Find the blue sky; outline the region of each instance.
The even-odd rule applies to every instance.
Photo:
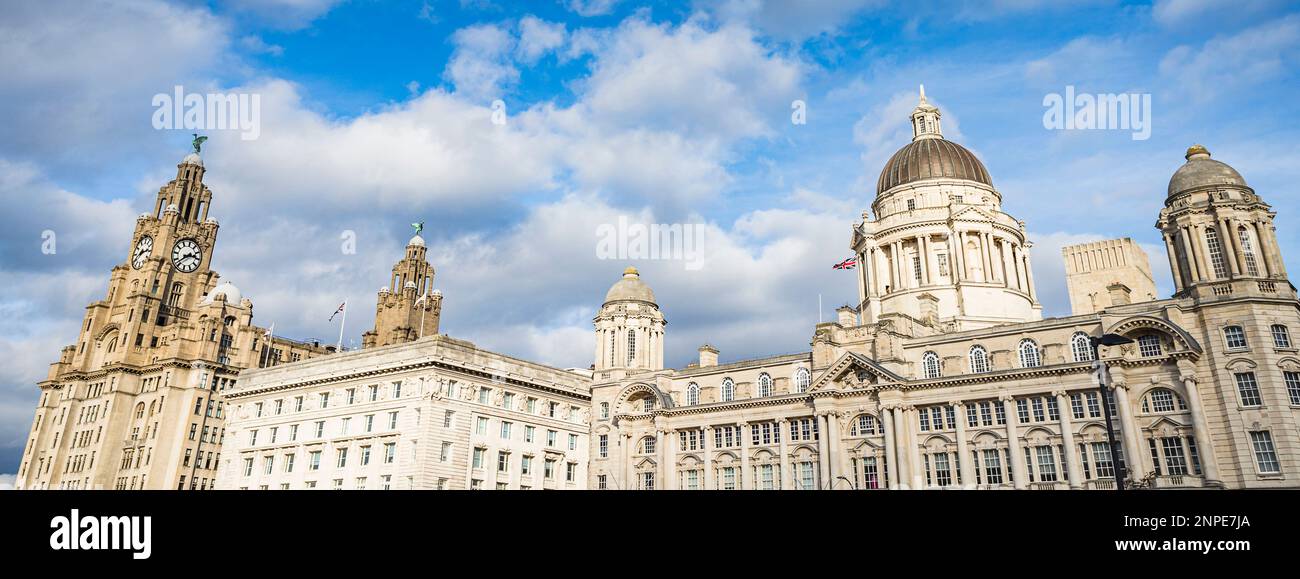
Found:
[[[0,359],[0,473],[17,467],[45,367],[75,335],[83,307],[104,294],[109,270],[124,261],[135,214],[145,211],[188,147],[189,131],[153,129],[151,97],[181,84],[188,92],[251,93],[261,97],[261,136],[246,142],[233,131],[212,131],[203,152],[220,232],[213,266],[254,300],[256,321],[295,337],[332,336],[338,329],[325,321],[341,298],[350,298],[349,342],[365,330],[375,295],[416,220],[423,220],[445,305],[443,331],[507,353],[562,366],[590,365],[590,318],[626,263],[596,259],[595,229],[622,216],[646,223],[706,223],[706,267],[690,272],[677,262],[637,262],[668,316],[667,361],[680,366],[707,340],[728,360],[807,348],[821,293],[827,311],[854,298],[853,276],[828,267],[848,255],[849,226],[870,205],[881,164],[911,137],[906,122],[920,83],[943,112],[945,135],[973,150],[986,164],[1010,214],[1024,220],[1034,241],[1035,279],[1048,316],[1068,313],[1059,247],[1086,240],[1130,236],[1145,245],[1163,293],[1170,291],[1167,261],[1154,226],[1168,179],[1190,144],[1201,143],[1236,168],[1277,211],[1283,253],[1296,256],[1300,143],[1296,136],[1300,12],[1282,0],[1229,3],[1201,0],[1051,2],[1034,0],[780,2],[769,0],[700,0],[696,2],[427,0],[244,0],[213,2],[22,0],[7,4],[0,37],[0,238]],[[1134,141],[1128,131],[1054,131],[1043,128],[1043,98],[1070,85],[1080,92],[1151,94],[1151,139]],[[56,256],[39,252],[44,230],[59,234]],[[807,125],[789,122],[793,100],[807,103]],[[355,256],[337,250],[344,231],[358,235]],[[506,104],[506,125],[491,124],[491,102]]]

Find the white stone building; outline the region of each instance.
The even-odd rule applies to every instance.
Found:
[[[387,340],[387,344],[271,368],[246,371],[237,386],[224,392],[231,411],[226,424],[227,440],[217,475],[217,489],[583,489],[587,484],[590,372],[554,368],[483,350],[468,342],[438,334],[419,336],[418,327],[389,332],[384,325],[419,317],[392,310],[393,306],[419,311],[415,299],[393,302],[381,291],[374,335]],[[424,241],[417,236],[408,244],[406,257],[395,267],[420,271],[420,291],[433,296],[431,269],[424,263]],[[393,281],[414,299],[417,289],[411,281]],[[422,324],[436,326],[437,322],[426,319]]]

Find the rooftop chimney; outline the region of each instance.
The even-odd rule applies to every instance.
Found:
[[[712,367],[718,365],[718,357],[719,351],[710,345],[706,344],[699,348],[699,367]]]

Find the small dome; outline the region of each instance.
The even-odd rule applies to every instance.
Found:
[[[441,290],[437,289],[434,289],[431,293],[432,296],[437,297],[442,297],[443,294],[442,294]]]
[[[408,242],[408,247],[413,246],[424,247],[426,246],[424,238],[417,234],[411,238]]]
[[[164,210],[165,213],[179,213],[178,207],[174,204],[168,204]]]
[[[380,288],[378,293],[383,294],[391,293],[390,292],[389,288],[386,286]]]
[[[1201,187],[1226,185],[1249,188],[1245,180],[1235,169],[1223,162],[1211,159],[1211,153],[1203,146],[1198,144],[1191,147],[1187,151],[1185,157],[1187,161],[1172,176],[1166,193],[1170,196]]]
[[[881,194],[899,185],[930,179],[959,179],[977,182],[992,187],[991,177],[982,163],[974,154],[960,145],[942,138],[919,138],[899,149],[885,165],[878,179],[877,195]]]
[[[237,304],[242,302],[242,295],[239,289],[229,282],[223,282],[217,286],[203,299],[202,304],[208,304],[213,303],[217,295],[223,295],[227,303],[232,304]]]
[[[186,164],[195,165],[202,167],[204,166],[203,162],[200,156],[196,153],[191,153],[182,159],[181,164],[184,165]]]
[[[404,288],[416,289],[416,284],[412,281],[407,281],[404,286]]]
[[[634,267],[628,267],[624,272],[623,277],[608,290],[605,299],[605,303],[620,301],[639,301],[657,304],[653,291],[640,279],[638,270]]]

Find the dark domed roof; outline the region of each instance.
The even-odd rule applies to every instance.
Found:
[[[944,178],[970,180],[992,186],[991,177],[984,166],[975,155],[960,145],[942,138],[918,138],[897,151],[884,166],[878,181],[877,195],[899,185],[929,179]]]
[[[1225,185],[1244,187],[1249,187],[1243,177],[1237,171],[1227,164],[1210,158],[1210,152],[1204,147],[1200,145],[1195,145],[1186,152],[1187,162],[1174,173],[1169,183],[1167,194],[1170,196],[1202,186]]]

